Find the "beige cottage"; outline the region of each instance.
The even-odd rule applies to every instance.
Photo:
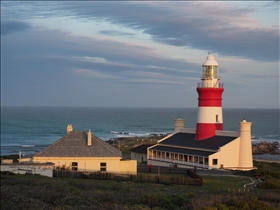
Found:
[[[81,130],[74,131],[72,125],[67,125],[67,135],[58,140],[48,147],[33,156],[33,162],[45,163],[48,162],[54,163],[56,168],[63,168],[72,170],[77,171],[96,171],[112,173],[122,173],[137,174],[137,161],[133,160],[122,160],[122,152],[116,148],[110,145],[104,141],[93,135],[90,130],[86,132],[87,131],[79,131]]]
[[[244,119],[240,124],[240,132],[222,131],[216,131],[216,135],[204,140],[195,140],[196,130],[194,129],[188,129],[184,128],[183,119],[179,118],[175,122],[175,132],[161,140],[155,145],[148,148],[148,164],[152,164],[158,166],[195,167],[207,169],[220,168],[238,170],[249,170],[254,169],[253,165],[251,135],[251,122],[247,122]]]

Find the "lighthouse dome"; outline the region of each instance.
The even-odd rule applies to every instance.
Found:
[[[202,65],[203,66],[219,66],[219,65],[215,59],[213,55],[208,55],[206,60],[205,61]]]

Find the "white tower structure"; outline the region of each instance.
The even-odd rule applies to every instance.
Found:
[[[253,167],[252,151],[251,132],[251,126],[252,122],[248,122],[244,119],[243,121],[239,123],[240,125],[240,136],[239,155],[239,168],[245,170],[251,170]]]

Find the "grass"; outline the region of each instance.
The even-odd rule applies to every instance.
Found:
[[[245,184],[250,183],[251,181],[248,177],[236,176],[212,176],[208,175],[210,176],[202,176],[203,180],[203,187],[201,187],[205,190],[210,190],[235,189],[243,189]]]
[[[204,210],[209,209],[244,209],[269,210],[280,209],[280,179],[277,177],[279,172],[280,164],[272,163],[258,162],[254,161],[254,165],[259,169],[248,172],[236,171],[236,175],[224,176],[218,176],[202,175],[204,183],[203,186],[170,185],[147,183],[121,182],[106,180],[59,178],[51,178],[35,175],[9,175],[1,174],[1,210],[26,209],[52,209],[56,210],[63,209],[98,209],[126,210],[171,209],[200,209]],[[257,180],[259,177],[263,180],[261,188],[255,188],[253,185],[249,186],[250,191],[242,192],[237,191],[243,188],[244,184],[250,183],[252,179]],[[185,177],[187,174],[159,174],[163,175],[177,177]],[[152,175],[158,175],[153,173]]]
[[[156,144],[158,140],[162,139],[164,137],[159,136],[157,137],[130,137],[120,138],[116,140],[115,141],[113,145],[117,148],[121,150],[123,154],[123,155],[127,155],[130,156],[130,149],[131,149],[140,145],[145,144]]]
[[[177,185],[170,185],[143,183],[125,182],[120,182],[104,180],[55,178],[51,178],[33,175],[7,175],[1,174],[1,210],[10,209],[78,209],[117,209],[127,210],[170,209],[247,209],[280,209],[280,192],[276,190],[268,190],[258,189],[244,193],[222,191],[217,188],[230,185],[241,186],[248,177],[203,176],[206,181],[204,186],[200,187]]]

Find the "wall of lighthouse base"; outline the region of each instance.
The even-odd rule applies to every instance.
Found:
[[[212,137],[216,135],[216,130],[223,130],[223,124],[221,123],[197,123],[196,128],[196,140],[203,140]]]

